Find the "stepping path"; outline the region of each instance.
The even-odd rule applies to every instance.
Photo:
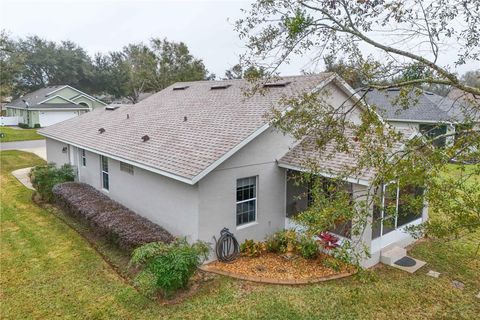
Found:
[[[35,189],[32,185],[32,184],[28,175],[32,167],[26,167],[28,168],[17,169],[19,170],[12,171],[12,175],[18,180],[26,187],[32,190],[36,190]]]

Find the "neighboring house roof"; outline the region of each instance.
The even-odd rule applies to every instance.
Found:
[[[319,152],[314,138],[308,137],[304,139],[278,160],[278,166],[299,171],[310,171],[312,167],[318,169],[320,174],[329,177],[334,177],[348,173],[347,181],[364,185],[369,185],[377,173],[372,169],[367,169],[357,173],[356,167],[358,160],[356,156],[360,151],[360,145],[355,142],[355,130],[346,127],[344,134],[352,143],[351,147],[353,148],[349,153],[343,152],[339,152],[334,142],[327,143],[323,151]],[[417,133],[411,128],[395,128],[395,130],[401,133],[405,139],[409,139]],[[399,150],[403,147],[403,143],[395,143],[391,151],[392,153]]]
[[[30,105],[28,109],[31,110],[53,110],[51,109],[59,110],[57,109],[64,110],[89,110],[89,108],[85,106],[72,103],[58,104],[60,103],[41,103],[43,104],[31,105]],[[22,107],[12,107],[10,108],[19,109],[25,109]]]
[[[290,83],[283,87],[274,87],[252,96],[246,96],[244,90],[250,84],[244,80],[204,81],[177,83],[155,94],[133,106],[122,106],[112,111],[101,108],[72,119],[51,126],[38,131],[43,135],[130,163],[190,184],[194,184],[234,153],[269,127],[268,119],[264,115],[273,107],[281,107],[280,100],[285,97],[290,97],[301,94],[307,91],[317,89],[338,78],[330,72],[316,75],[285,77],[281,80]],[[211,89],[212,86],[227,86],[226,89]],[[149,135],[149,141],[142,142],[143,135]],[[106,129],[103,133],[99,133],[100,128]]]
[[[419,95],[415,89],[408,93],[408,108],[405,108],[404,103],[405,100],[400,95],[401,91],[397,88],[393,88],[385,90],[369,89],[365,95],[365,99],[368,104],[375,107],[378,113],[387,120],[426,122],[461,122],[465,120],[462,103],[452,100],[427,91],[421,91]],[[365,93],[366,89],[361,89],[360,93]]]
[[[74,103],[73,98],[77,98],[80,96],[84,96],[88,98],[99,102],[105,105],[105,103],[77,89],[67,85],[57,85],[55,86],[50,86],[42,88],[26,94],[23,96],[7,104],[7,107],[11,107],[26,108],[26,101],[29,105],[29,109],[30,108],[35,105],[43,104],[48,103],[48,101],[56,97],[60,98],[69,102]],[[69,88],[79,93],[75,97],[69,98],[55,94],[65,88]]]

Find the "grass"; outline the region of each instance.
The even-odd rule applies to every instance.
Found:
[[[0,142],[25,141],[23,140],[36,140],[45,139],[44,137],[38,134],[37,133],[37,129],[15,129],[7,127],[0,127],[0,133],[4,133],[6,137],[0,138]]]
[[[18,151],[0,151],[1,168],[0,173],[1,180],[0,287],[1,319],[40,318],[148,319],[155,318],[178,319],[381,319],[389,318],[402,319],[476,319],[480,313],[480,300],[474,296],[480,291],[480,258],[474,254],[480,233],[463,240],[444,243],[425,241],[415,246],[411,252],[413,256],[427,261],[430,265],[413,275],[394,269],[385,267],[374,270],[374,280],[364,282],[351,278],[312,285],[294,286],[258,285],[217,276],[208,282],[192,297],[177,305],[163,306],[144,297],[120,277],[114,271],[86,241],[61,220],[30,202],[32,194],[10,175],[11,170],[43,163],[40,159],[31,154]],[[442,276],[438,280],[425,275],[429,268],[441,272]],[[464,290],[455,289],[450,285],[451,280],[460,280],[466,285]]]

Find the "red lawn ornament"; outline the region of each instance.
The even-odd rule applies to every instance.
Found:
[[[319,236],[321,242],[323,246],[326,250],[330,250],[335,248],[339,246],[338,242],[339,240],[339,238],[332,234],[327,232],[322,232]]]

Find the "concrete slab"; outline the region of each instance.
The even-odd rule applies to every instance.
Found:
[[[426,265],[426,262],[420,260],[407,256],[408,257],[413,260],[415,261],[415,265],[411,266],[404,266],[398,265],[394,263],[390,266],[404,271],[411,273],[413,273],[415,272],[421,268]]]
[[[429,270],[428,274],[427,272],[427,275],[435,278],[439,278],[440,274],[441,273],[432,270]]]
[[[19,170],[12,171],[12,175],[18,180],[25,186],[29,189],[34,190],[36,189],[32,186],[30,179],[28,175],[32,167],[26,167],[28,168],[17,169]]]

